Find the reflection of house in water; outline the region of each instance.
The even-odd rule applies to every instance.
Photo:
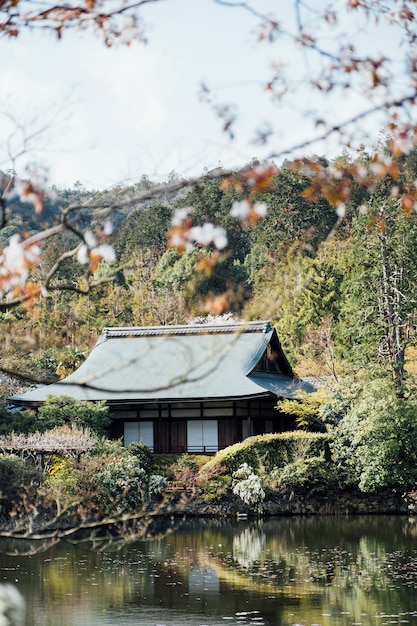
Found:
[[[220,590],[220,582],[217,573],[212,569],[208,567],[200,565],[195,565],[190,569],[189,576],[189,591],[190,595],[199,595],[218,594]]]
[[[48,395],[67,396],[89,401],[104,400],[110,408],[112,420],[112,436],[124,439],[125,445],[137,441],[142,441],[156,452],[180,453],[184,452],[211,453],[242,440],[251,435],[290,430],[294,427],[293,420],[274,409],[279,398],[296,398],[300,391],[314,391],[312,385],[296,378],[284,354],[276,332],[268,321],[242,323],[180,326],[107,328],[87,359],[77,370],[63,381],[28,392],[12,399],[17,404],[35,407],[46,401]]]

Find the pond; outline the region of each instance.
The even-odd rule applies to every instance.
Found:
[[[304,625],[341,626],[354,625],[417,624],[417,519],[398,516],[276,518],[256,522],[195,519],[150,520],[120,537],[115,533],[77,541],[44,541],[0,540],[0,582],[15,584],[27,601],[27,625],[41,626],[196,626],[247,625],[257,626]]]

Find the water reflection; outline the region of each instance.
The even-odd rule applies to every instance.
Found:
[[[250,567],[253,563],[259,559],[265,542],[265,535],[261,527],[257,526],[249,527],[245,528],[233,537],[233,559],[238,562],[241,567],[246,568]]]
[[[143,521],[120,536],[115,529],[102,529],[92,537],[80,534],[70,540],[75,543],[46,541],[42,543],[5,540],[0,542],[0,582],[14,583],[27,599],[29,625],[77,626],[114,625],[217,626],[221,624],[254,624],[271,626],[309,624],[345,626],[355,624],[382,626],[389,623],[417,624],[417,594],[412,593],[417,587],[417,524],[414,518],[369,516],[353,518],[286,518],[253,522],[215,520],[157,519]]]
[[[199,595],[214,594],[218,595],[220,592],[220,583],[219,578],[215,570],[206,566],[196,565],[191,567],[188,579],[189,593],[192,595]]]

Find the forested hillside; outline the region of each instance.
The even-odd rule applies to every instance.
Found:
[[[195,315],[231,313],[242,319],[269,318],[273,322],[293,366],[300,375],[340,376],[375,364],[391,370],[398,385],[402,389],[404,359],[409,373],[415,370],[417,218],[414,206],[405,212],[404,203],[392,190],[396,181],[389,175],[365,187],[349,179],[351,191],[343,211],[336,212],[323,193],[317,199],[311,191],[313,172],[284,164],[251,199],[266,206],[266,214],[255,220],[237,219],[232,209],[251,193],[246,180],[234,185],[209,176],[195,187],[163,195],[138,206],[131,206],[109,213],[113,232],[108,238],[116,253],[116,262],[101,261],[95,272],[97,287],[82,294],[86,270],[73,256],[63,260],[46,295],[25,305],[1,312],[0,337],[3,371],[12,370],[40,379],[66,375],[79,365],[105,326],[185,323]],[[97,232],[106,208],[156,184],[143,176],[136,186],[97,193],[86,191],[79,185],[67,190],[54,189],[40,214],[34,214],[33,207],[13,197],[5,208],[6,227],[1,231],[2,245],[24,226],[28,233],[58,223],[65,207],[92,199],[102,207],[100,211],[78,215],[77,225]],[[192,208],[193,224],[211,223],[225,228],[229,244],[221,251],[212,246],[182,250],[167,244],[175,210]],[[59,237],[44,241],[41,267],[33,271],[32,281],[50,272],[57,257],[70,247],[71,232],[66,231]],[[416,152],[396,164],[402,187],[415,184],[417,176]],[[317,158],[321,168],[339,168],[341,174],[353,166],[350,158],[344,154],[332,162]],[[358,155],[357,164],[372,174],[371,156],[364,153]]]

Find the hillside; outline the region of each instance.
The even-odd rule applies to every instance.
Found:
[[[22,226],[29,234],[58,223],[66,207],[88,202],[93,208],[79,208],[70,214],[72,226],[80,231],[100,232],[104,219],[112,221],[112,233],[108,238],[118,257],[112,264],[102,260],[93,277],[100,284],[86,294],[81,293],[88,268],[78,263],[74,254],[62,259],[45,296],[26,307],[14,307],[1,313],[0,325],[1,367],[38,377],[65,375],[81,362],[104,326],[185,323],[191,316],[230,312],[245,319],[271,318],[295,370],[302,375],[335,375],[385,360],[389,365],[389,325],[381,304],[392,295],[387,289],[402,289],[395,313],[401,320],[401,346],[412,370],[415,357],[413,322],[415,311],[415,265],[417,242],[416,214],[405,215],[394,197],[388,203],[384,181],[373,189],[355,185],[341,220],[327,199],[308,197],[312,179],[308,173],[284,165],[272,178],[268,185],[251,197],[253,202],[266,203],[268,213],[254,224],[231,215],[233,207],[252,192],[245,181],[230,185],[209,176],[195,187],[161,194],[138,205],[130,199],[159,185],[142,176],[137,185],[95,193],[78,187],[68,190],[50,189],[41,214],[34,213],[33,206],[15,197],[8,200],[5,210],[6,223],[0,234],[3,247]],[[181,251],[167,247],[167,236],[175,210],[191,207],[193,224],[211,223],[226,229],[229,246],[220,253],[212,246]],[[34,282],[47,275],[58,259],[73,245],[69,231],[43,242],[42,263],[31,275]],[[415,155],[400,163],[403,179],[416,178]],[[321,157],[320,166],[334,167],[348,159],[343,156],[331,164]],[[383,206],[384,236],[375,216],[381,216]],[[360,155],[362,166],[367,156]]]

